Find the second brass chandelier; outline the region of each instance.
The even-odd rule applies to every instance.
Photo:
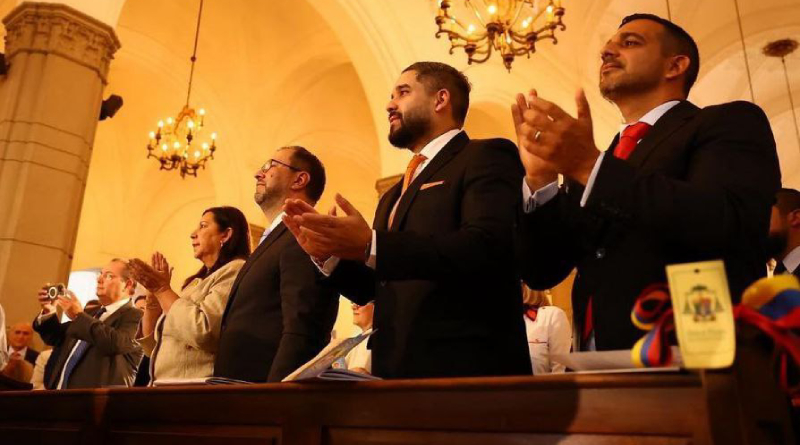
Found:
[[[450,51],[451,55],[457,48],[462,48],[468,57],[468,63],[482,63],[488,60],[494,52],[498,52],[509,72],[516,56],[529,56],[536,51],[536,42],[547,39],[557,44],[556,31],[567,29],[562,21],[565,11],[560,0],[438,0],[438,12],[435,20],[438,27],[436,37],[447,36],[451,46]]]

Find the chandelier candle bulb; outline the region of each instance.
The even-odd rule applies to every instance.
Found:
[[[467,56],[468,64],[483,63],[490,59],[494,51],[498,53],[509,73],[516,56],[529,56],[536,51],[535,43],[541,40],[551,40],[553,44],[557,43],[556,32],[567,30],[562,20],[565,12],[559,0],[492,0],[441,0],[435,19],[438,30],[435,35],[438,38],[446,34],[450,43],[450,54],[454,53],[456,49],[461,48]],[[456,13],[476,16],[479,23],[474,24],[456,21]],[[480,15],[488,13],[488,20],[483,20]]]

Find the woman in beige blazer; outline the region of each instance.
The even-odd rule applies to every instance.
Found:
[[[171,269],[165,257],[157,252],[152,257],[151,266],[136,258],[130,261],[135,279],[148,290],[147,302],[137,337],[146,355],[150,357],[151,382],[168,379],[192,379],[212,376],[215,354],[219,338],[221,321],[232,285],[239,271],[250,253],[249,227],[244,215],[234,207],[215,207],[204,211],[198,227],[191,235],[194,257],[204,263],[199,271],[185,280],[179,294],[170,288]]]

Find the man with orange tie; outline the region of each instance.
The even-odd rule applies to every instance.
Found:
[[[372,373],[382,378],[399,378],[531,374],[524,323],[518,315],[522,310],[519,282],[515,272],[512,243],[513,227],[521,195],[522,168],[514,144],[503,139],[471,140],[462,129],[468,108],[470,86],[465,76],[446,64],[419,61],[403,71],[393,90],[387,107],[390,143],[414,152],[403,179],[380,199],[372,227],[343,197],[337,195],[337,203],[345,215],[320,215],[300,201],[287,200],[285,223],[341,293],[359,305],[375,300]]]
[[[520,264],[524,281],[534,289],[550,288],[578,268],[573,290],[574,336],[582,350],[628,349],[644,334],[633,326],[629,316],[636,297],[650,284],[666,282],[665,265],[717,259],[724,260],[732,298],[738,302],[745,287],[766,273],[764,265],[767,229],[774,195],[780,185],[780,173],[774,139],[766,116],[755,104],[739,101],[700,109],[686,100],[699,71],[699,54],[695,42],[681,27],[649,13],[627,16],[613,37],[602,47],[599,83],[601,94],[619,108],[625,123],[604,154],[595,147],[589,106],[582,90],[577,94],[577,119],[532,91],[527,98],[519,94],[512,110],[519,140],[520,155],[527,174],[523,183],[523,209],[518,231]],[[558,173],[564,176],[563,187],[556,184]]]

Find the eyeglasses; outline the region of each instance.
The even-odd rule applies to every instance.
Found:
[[[303,170],[283,162],[273,159],[269,159],[261,168],[262,173],[266,173],[272,168],[278,166],[283,166],[297,172],[303,171]]]

